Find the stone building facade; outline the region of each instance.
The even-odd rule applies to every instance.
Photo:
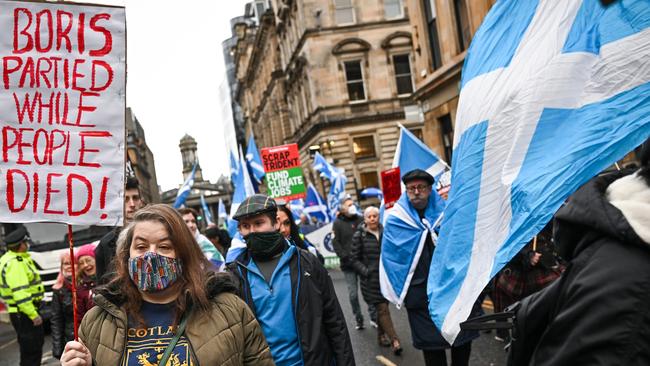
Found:
[[[133,174],[139,182],[139,189],[144,200],[148,203],[160,203],[160,194],[156,176],[154,157],[146,142],[144,130],[133,112],[131,108],[126,108],[126,124],[127,156],[128,167],[127,168],[127,174]]]
[[[240,34],[244,34],[233,48],[239,91],[235,97],[241,106],[247,135],[253,134],[259,148],[295,142],[299,145],[305,176],[323,190],[327,189],[311,169],[312,158],[309,152],[318,151],[338,167],[344,168],[348,177],[347,192],[353,195],[365,187],[379,187],[379,172],[391,167],[401,124],[410,129],[444,158],[450,159],[453,125],[459,90],[460,74],[466,47],[494,0],[259,0],[252,4],[259,22],[238,24]]]

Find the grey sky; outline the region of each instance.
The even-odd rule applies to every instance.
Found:
[[[231,35],[229,21],[232,17],[243,15],[245,0],[186,0],[180,1],[160,0],[156,1],[138,0],[87,0],[82,2],[125,6],[127,21],[127,106],[131,107],[145,130],[147,142],[155,157],[158,184],[165,190],[178,187],[182,182],[182,164],[178,144],[184,134],[188,133],[197,140],[200,163],[204,178],[214,181],[221,175],[229,173],[229,163],[221,116],[221,105],[218,99],[218,88],[225,76],[221,46],[221,42]]]

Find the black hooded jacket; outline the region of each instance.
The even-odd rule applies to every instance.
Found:
[[[598,177],[589,182],[573,195],[565,206],[556,213],[555,239],[562,256],[571,263],[560,279],[545,289],[523,300],[518,310],[514,336],[516,340],[511,351],[509,364],[518,366],[643,365],[650,365],[650,243],[640,238],[628,219],[629,213],[610,203],[606,192],[610,185],[625,174],[618,172]],[[650,210],[636,210],[636,217],[647,223],[650,218]],[[645,188],[650,195],[650,172],[646,167],[644,171]],[[628,188],[617,184],[619,192]],[[638,199],[631,198],[631,203],[638,205]]]

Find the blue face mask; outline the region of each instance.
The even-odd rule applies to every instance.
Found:
[[[144,255],[132,258],[129,258],[128,267],[130,277],[136,286],[143,292],[159,292],[171,286],[180,276],[182,272],[182,267],[180,259],[167,257],[153,252],[146,252]]]

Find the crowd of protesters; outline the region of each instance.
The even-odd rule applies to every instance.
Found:
[[[77,247],[73,257],[66,253],[60,256],[60,271],[53,289],[51,326],[53,355],[64,365],[216,364],[223,365],[355,365],[355,357],[346,320],[321,253],[302,234],[299,224],[306,221],[294,215],[287,205],[259,193],[243,200],[233,217],[246,248],[228,265],[224,260],[232,242],[227,230],[211,225],[202,234],[197,227],[197,212],[186,208],[177,210],[163,204],[145,205],[134,181],[128,180],[125,195],[125,225],[109,232],[99,243]],[[517,314],[510,364],[567,365],[589,358],[588,364],[649,363],[648,312],[638,311],[648,304],[650,221],[650,176],[646,145],[640,170],[601,174],[573,195],[552,221],[497,274],[486,291],[494,303],[494,312],[513,311]],[[378,207],[368,206],[362,213],[348,196],[340,202],[340,212],[333,225],[333,246],[340,260],[353,313],[352,325],[359,331],[365,327],[358,294],[359,286],[380,346],[389,347],[396,356],[403,352],[380,281],[380,266],[384,229]],[[453,366],[468,366],[473,342],[480,334],[474,330],[463,330],[452,345],[445,340],[429,316],[426,286],[436,240],[433,230],[428,233],[414,267],[404,301],[414,347],[422,352],[425,366],[447,365],[448,354]],[[44,336],[38,306],[43,291],[37,271],[27,280],[35,286],[27,292],[5,290],[18,288],[17,283],[3,281],[3,297],[13,304],[12,323],[18,332],[22,365],[39,365]],[[407,201],[424,221],[428,205],[443,204],[450,187],[435,190],[435,177],[418,168],[402,176]],[[10,256],[3,256],[3,265],[16,258],[30,267],[28,232],[21,228],[5,237]],[[496,338],[510,343],[510,332],[499,328]],[[74,341],[74,313],[77,309],[79,341]],[[481,314],[482,297],[475,305],[471,318]],[[567,333],[581,342],[565,342]],[[72,262],[76,268],[74,288],[72,282]]]

